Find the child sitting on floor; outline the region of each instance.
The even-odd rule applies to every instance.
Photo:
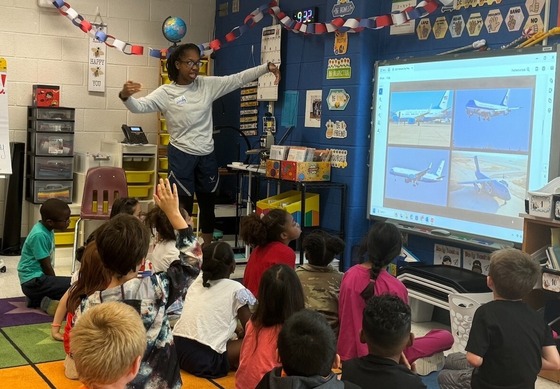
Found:
[[[278,337],[278,356],[282,366],[275,368],[264,376],[256,387],[258,389],[307,388],[360,389],[356,385],[348,382],[340,381],[332,369],[339,368],[340,359],[336,352],[336,340],[333,332],[323,315],[314,311],[305,309],[293,314],[285,323]]]
[[[401,234],[397,227],[393,224],[382,222],[376,222],[370,230],[360,249],[360,257],[364,262],[353,266],[344,274],[341,284],[339,300],[339,310],[340,328],[338,342],[338,351],[343,361],[367,355],[369,352],[366,344],[360,342],[360,333],[362,326],[363,313],[367,300],[373,296],[378,296],[385,293],[396,295],[408,304],[408,291],[401,281],[387,272],[386,268],[392,260],[400,254],[402,247],[402,239]],[[443,364],[443,351],[449,349],[453,344],[453,337],[448,330],[432,330],[422,337],[418,337],[412,345],[404,350],[407,359],[412,363],[418,359],[437,355]],[[421,362],[421,366],[417,366],[418,373],[424,375],[442,367],[438,364],[430,364]]]
[[[304,297],[302,287],[296,274],[293,269],[286,265],[280,264],[270,268],[263,274],[259,288],[259,303],[251,318],[247,323],[245,329],[245,334],[241,348],[239,367],[236,372],[236,389],[254,388],[266,373],[279,365],[276,355],[277,343],[277,338],[284,322],[294,313],[304,308]]]
[[[298,239],[301,233],[301,229],[299,225],[293,218],[291,214],[282,209],[273,209],[262,217],[254,213],[242,219],[240,227],[240,236],[246,243],[254,248],[251,253],[244,274],[243,284],[256,296],[258,292],[260,280],[264,272],[273,265],[278,264],[285,264],[293,268],[295,267],[295,252],[287,245],[293,240]]]
[[[306,308],[314,310],[324,315],[335,332],[338,336],[339,319],[338,318],[338,304],[340,285],[343,274],[330,265],[336,255],[340,254],[345,249],[345,244],[343,240],[337,236],[331,235],[321,230],[317,230],[312,232],[304,237],[302,246],[308,263],[298,267],[296,271],[304,290]]]
[[[74,317],[74,322],[79,322],[81,316],[93,306],[109,301],[123,301],[133,306],[140,316],[147,331],[147,349],[143,357],[139,373],[130,385],[137,387],[156,387],[160,389],[172,388],[177,389],[181,387],[180,371],[170,326],[166,310],[176,299],[185,294],[189,279],[199,274],[199,259],[191,253],[196,241],[194,235],[179,211],[177,188],[171,188],[168,180],[160,180],[154,200],[165,212],[174,228],[178,231],[177,243],[182,257],[170,265],[167,273],[157,273],[148,277],[138,278],[138,270],[148,250],[150,232],[138,218],[124,214],[117,215],[99,228],[95,236],[95,243],[103,264],[112,274],[111,282],[105,290],[95,292],[88,296],[83,296]],[[69,300],[73,299],[71,290]]]
[[[560,356],[552,336],[552,331],[541,315],[529,307],[522,299],[532,291],[541,273],[540,265],[531,259],[530,255],[512,248],[495,251],[491,255],[487,284],[493,292],[494,300],[479,307],[474,315],[466,348],[467,354],[452,354],[446,358],[444,368],[438,376],[438,383],[442,389],[471,388],[534,388],[537,375],[541,369],[554,370],[560,369]]]
[[[176,245],[176,232],[162,209],[156,206],[147,213],[144,221],[153,234],[155,233],[154,239],[155,243],[151,252],[148,257],[153,267],[153,272],[159,272],[166,271],[172,262],[178,259],[179,255],[179,251]],[[191,219],[184,208],[180,208],[181,214],[188,224],[191,225]]]
[[[115,389],[124,389],[128,383],[132,381],[139,371],[141,360],[146,348],[146,331],[138,314],[133,308],[123,303],[115,302],[110,302],[93,307],[83,315],[72,331],[71,351],[74,359],[80,380],[84,385],[81,389],[101,389],[105,387]]]
[[[235,263],[234,254],[230,245],[224,242],[215,242],[203,246],[203,261],[201,269],[201,273],[191,285],[186,296],[182,313],[173,330],[177,353],[181,369],[199,377],[216,378],[227,375],[230,369],[236,368],[238,364],[241,345],[241,339],[232,340],[239,320],[244,329],[250,315],[249,305],[255,305],[256,300],[252,293],[240,283],[229,278],[235,269]]]
[[[362,329],[360,336],[362,342],[367,344],[369,352],[367,356],[344,361],[342,365],[342,378],[363,388],[393,388],[422,389],[426,388],[420,377],[416,374],[404,355],[403,350],[412,344],[414,337],[411,331],[411,311],[409,306],[396,296],[388,294],[371,297],[367,303],[363,316]]]
[[[54,260],[54,230],[63,231],[67,229],[70,222],[70,208],[64,201],[55,198],[45,200],[40,209],[41,220],[36,223],[29,233],[23,245],[20,259],[17,267],[18,275],[22,290],[27,299],[27,306],[31,308],[41,308],[53,316],[59,301],[70,286],[70,277],[56,276],[53,266]]]
[[[72,286],[63,296],[57,309],[51,325],[51,336],[57,340],[63,340],[66,354],[64,362],[65,376],[70,379],[78,379],[74,361],[70,352],[70,332],[72,328],[74,313],[79,306],[83,296],[88,296],[97,291],[106,289],[110,282],[112,275],[110,271],[105,268],[98,253],[95,242],[90,242],[82,254],[83,258],[79,271],[72,276],[73,280]],[[65,316],[66,316],[66,323],[63,334],[60,333],[60,329]],[[71,294],[72,298],[68,299]]]

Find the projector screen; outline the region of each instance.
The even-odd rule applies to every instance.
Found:
[[[556,124],[560,116],[554,112],[554,103],[560,99],[557,89],[558,54],[556,46],[525,49],[483,52],[376,62],[373,107],[368,212],[370,217],[384,218],[458,232],[510,242],[521,242],[523,221],[519,214],[523,213],[527,190],[537,190],[558,175],[560,163],[558,130]]]

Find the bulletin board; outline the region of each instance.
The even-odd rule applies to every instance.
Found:
[[[9,132],[8,109],[7,84],[7,62],[4,58],[0,57],[0,175],[10,174],[12,173],[11,166],[11,162],[9,143]]]

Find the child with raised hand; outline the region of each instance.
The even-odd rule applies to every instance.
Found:
[[[189,278],[198,275],[199,269],[191,266],[185,258],[190,255],[190,250],[196,240],[179,210],[177,191],[175,185],[172,190],[168,180],[160,180],[154,200],[159,207],[165,212],[174,228],[178,231],[177,242],[180,253],[180,259],[171,264],[166,273],[157,273],[148,277],[138,278],[138,270],[147,253],[150,237],[149,229],[136,217],[124,214],[117,215],[99,228],[96,233],[95,243],[103,264],[112,274],[110,283],[106,289],[82,298],[74,318],[74,322],[79,322],[81,316],[91,307],[109,301],[121,301],[133,306],[140,316],[147,331],[147,348],[142,359],[139,373],[129,385],[133,387],[156,387],[160,389],[172,388],[177,389],[181,387],[180,371],[170,326],[166,310],[176,299],[185,294]],[[71,292],[68,300],[73,300]]]
[[[181,369],[199,377],[216,378],[227,375],[229,370],[238,366],[242,339],[233,339],[239,318],[243,329],[251,315],[249,306],[255,304],[256,300],[252,293],[240,283],[229,278],[235,269],[234,253],[230,245],[224,242],[215,242],[203,247],[203,261],[201,269],[201,273],[191,285],[185,298],[183,311],[173,330],[177,353]]]
[[[281,363],[281,367],[277,367],[265,374],[255,389],[309,388],[358,389],[359,387],[352,383],[340,381],[332,369],[340,367],[340,359],[336,352],[336,341],[334,333],[323,316],[315,311],[305,309],[293,314],[285,323],[278,337],[278,357]]]
[[[146,331],[140,318],[135,310],[127,304],[116,302],[110,302],[90,308],[72,330],[71,352],[76,362],[76,366],[80,379],[84,385],[82,389],[100,389],[105,388],[124,389],[128,383],[132,381],[139,371],[141,360],[146,348]]]
[[[329,234],[322,230],[315,230],[304,237],[302,246],[308,263],[297,267],[296,272],[302,284],[305,297],[305,302],[306,308],[314,310],[324,315],[337,336],[338,334],[339,321],[338,316],[338,301],[341,281],[343,274],[330,265],[336,255],[342,253],[345,247],[345,243],[340,237]]]
[[[393,388],[422,389],[426,388],[420,377],[414,372],[403,353],[404,349],[413,343],[414,337],[411,331],[411,311],[409,306],[397,296],[388,294],[374,296],[369,299],[363,314],[362,329],[360,336],[360,340],[367,345],[369,352],[367,356],[344,361],[342,365],[342,378],[363,388]]]
[[[383,222],[378,222],[373,225],[360,249],[360,258],[365,257],[363,262],[352,267],[345,273],[342,279],[339,298],[339,312],[340,328],[337,348],[342,361],[368,355],[368,346],[360,341],[360,333],[362,325],[363,313],[367,300],[373,296],[377,296],[387,293],[395,295],[408,304],[408,291],[402,282],[387,272],[386,268],[393,259],[398,256],[402,248],[402,238],[399,230],[395,225]],[[412,363],[418,359],[430,356],[448,349],[453,345],[453,338],[451,332],[444,330],[432,330],[426,336],[417,338],[413,344],[404,350],[405,357]],[[419,372],[426,375],[427,372],[419,367]]]
[[[293,268],[295,267],[295,252],[287,245],[293,240],[298,239],[301,233],[301,229],[299,225],[293,218],[291,214],[282,209],[273,209],[268,213],[262,217],[254,213],[242,219],[240,227],[240,237],[249,245],[253,247],[252,251],[245,270],[243,283],[255,296],[258,292],[260,280],[264,272],[273,265],[278,264],[285,264]]]
[[[170,264],[179,258],[179,251],[176,245],[176,232],[166,215],[160,207],[156,206],[146,213],[144,221],[150,230],[155,231],[155,244],[149,258],[152,264],[154,272],[166,271]],[[180,208],[181,216],[190,224],[191,219],[184,208]],[[196,246],[199,250],[197,257],[201,257],[200,247]]]
[[[442,389],[470,388],[534,388],[537,375],[541,369],[560,370],[560,357],[552,335],[551,329],[540,314],[529,307],[522,299],[532,291],[541,274],[540,266],[528,254],[516,249],[508,248],[495,251],[491,254],[487,282],[488,286],[493,292],[494,299],[478,308],[474,315],[466,347],[467,355],[455,353],[447,357],[444,368],[438,376],[438,383]]]
[[[294,270],[286,265],[281,264],[273,266],[264,272],[259,287],[259,303],[255,311],[246,325],[245,334],[241,348],[239,367],[236,372],[236,389],[254,388],[266,373],[279,364],[276,354],[277,344],[277,338],[284,322],[294,313],[304,308],[304,297],[302,287]]]

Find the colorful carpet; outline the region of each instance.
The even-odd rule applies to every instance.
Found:
[[[12,326],[17,326],[25,324],[34,324],[51,322],[52,318],[38,309],[27,308],[25,297],[16,297],[12,298],[0,299],[0,328]]]
[[[0,387],[14,389],[25,388],[44,389],[76,389],[81,386],[79,382],[67,379],[64,374],[63,360],[65,356],[62,343],[52,339],[50,335],[50,325],[52,318],[38,310],[26,308],[25,298],[18,297],[16,298],[0,299]],[[235,379],[233,371],[226,377],[219,379],[212,380],[195,377],[184,372],[181,373],[184,388],[214,389],[219,388],[226,389],[235,388]]]

